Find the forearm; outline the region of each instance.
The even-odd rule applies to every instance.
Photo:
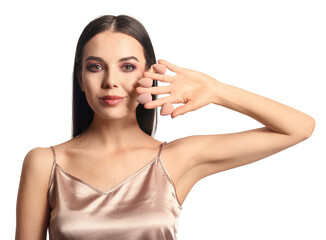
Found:
[[[299,135],[308,138],[313,131],[315,124],[314,119],[310,116],[293,108],[267,98],[234,86],[219,82],[216,82],[216,86],[214,88],[214,98],[213,103],[217,104],[244,114],[253,118],[274,131],[280,133],[288,135]]]

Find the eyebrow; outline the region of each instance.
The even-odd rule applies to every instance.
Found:
[[[134,56],[130,56],[128,57],[122,58],[118,61],[121,62],[133,59],[139,62],[139,60]]]
[[[84,61],[93,60],[99,61],[102,62],[106,62],[100,57],[90,56]],[[125,57],[120,59],[119,62],[127,61],[132,59],[138,61],[139,63],[139,60],[134,56],[128,56],[130,57]]]

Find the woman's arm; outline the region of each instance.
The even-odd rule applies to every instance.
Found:
[[[186,183],[190,181],[194,184],[198,180],[208,175],[250,163],[274,154],[298,143],[310,137],[315,127],[315,121],[311,116],[285,105],[267,98],[239,88],[226,84],[220,82],[206,74],[188,69],[178,67],[166,61],[159,60],[159,63],[164,65],[177,74],[174,76],[166,76],[158,74],[146,73],[143,76],[171,83],[168,87],[161,88],[137,89],[140,93],[148,91],[154,94],[165,94],[170,93],[171,95],[145,104],[145,108],[151,108],[162,105],[166,102],[175,103],[186,103],[176,109],[170,114],[174,117],[199,108],[212,103],[237,111],[255,119],[266,127],[230,134],[202,135],[190,136],[173,141],[169,144],[175,148],[182,158],[176,162],[183,171],[182,176],[186,179]]]
[[[264,127],[236,133],[201,136],[193,136],[182,140],[180,147],[191,151],[192,156],[192,168],[196,167],[197,179],[199,179],[214,173],[240,166],[259,160],[288,148],[310,137],[315,127],[315,122],[312,117],[295,109],[275,101],[242,89],[237,87],[218,82],[216,82],[216,86],[211,89],[215,92],[215,97],[211,102],[218,105],[237,111],[255,119],[266,126]]]
[[[306,138],[310,137],[314,129],[315,123],[314,119],[310,116],[302,112],[278,102],[234,86],[229,85],[216,81],[216,86],[211,90],[215,92],[215,97],[211,100],[215,104],[237,111],[255,119],[271,130],[278,133],[290,136],[291,135]]]
[[[49,213],[47,196],[49,175],[50,175],[51,161],[49,161],[51,153],[44,148],[35,148],[27,153],[23,163],[17,199],[16,212],[16,233],[15,240],[45,240],[46,236],[49,217]]]

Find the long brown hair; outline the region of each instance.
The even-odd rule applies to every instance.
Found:
[[[125,15],[114,16],[112,15],[103,15],[90,22],[84,29],[79,38],[76,49],[73,73],[73,87],[72,120],[72,136],[73,138],[80,135],[88,129],[93,119],[94,113],[88,103],[84,92],[82,91],[78,82],[77,69],[82,67],[82,62],[83,48],[88,41],[97,34],[107,30],[114,32],[120,32],[132,36],[143,46],[145,59],[146,59],[146,70],[148,70],[156,61],[154,50],[149,36],[145,28],[139,21],[132,17]],[[139,104],[136,109],[136,116],[139,127],[147,134],[154,137],[157,127],[157,109],[145,109],[143,104]],[[157,80],[154,80],[152,86],[157,86]],[[152,95],[153,100],[157,100],[157,95]]]

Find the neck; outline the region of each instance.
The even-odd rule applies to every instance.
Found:
[[[136,112],[133,114],[128,114],[126,117],[114,119],[105,119],[94,113],[94,117],[92,122],[89,128],[82,134],[81,139],[84,144],[82,144],[88,148],[104,148],[109,150],[120,149],[124,149],[129,148],[138,144],[144,145],[144,144],[149,143],[152,137],[143,132],[137,123]]]

